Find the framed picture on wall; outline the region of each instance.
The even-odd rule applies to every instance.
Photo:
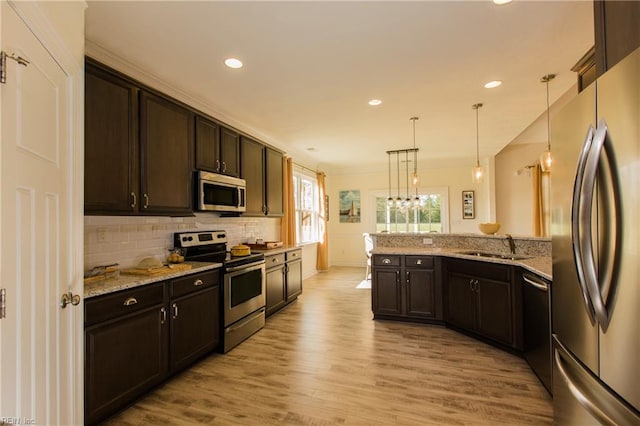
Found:
[[[340,202],[340,206],[339,223],[359,223],[361,218],[360,215],[360,190],[345,190],[339,192]]]
[[[462,192],[462,202],[463,212],[462,219],[474,219],[475,217],[474,190],[467,190]]]

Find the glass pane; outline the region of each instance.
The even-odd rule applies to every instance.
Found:
[[[314,205],[314,196],[313,184],[310,180],[302,179],[301,182],[301,207],[300,205],[301,210],[312,210]]]
[[[442,232],[441,205],[441,196],[438,194],[426,194],[419,195],[420,203],[420,207],[402,208],[395,206],[387,207],[387,197],[376,197],[376,231],[378,232],[386,230],[390,232]]]

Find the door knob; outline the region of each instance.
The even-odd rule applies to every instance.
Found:
[[[80,303],[80,299],[81,300],[79,295],[75,295],[70,291],[68,292],[63,294],[61,298],[61,299],[60,307],[64,309],[69,304],[73,304],[71,305],[76,306]]]

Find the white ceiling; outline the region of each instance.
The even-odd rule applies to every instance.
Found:
[[[312,167],[338,168],[361,164],[387,164],[386,150],[409,148],[413,145],[411,117],[416,115],[416,146],[420,149],[419,162],[435,164],[451,161],[474,161],[476,137],[474,102],[485,103],[479,114],[480,157],[493,156],[546,111],[546,90],[539,77],[552,72],[558,75],[549,85],[552,103],[573,86],[577,77],[570,69],[594,43],[592,1],[518,1],[500,7],[485,1],[372,2],[283,2],[89,1],[86,16],[86,37],[88,44],[110,52],[207,105],[209,114],[283,149]],[[237,57],[245,63],[241,70],[231,70],[222,63],[226,57]],[[546,142],[546,127],[531,134],[532,142]],[[484,89],[484,83],[496,79],[505,81],[498,89]],[[384,104],[373,108],[366,103],[371,98],[380,98]]]

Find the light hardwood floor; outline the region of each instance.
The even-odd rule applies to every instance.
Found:
[[[523,359],[443,327],[372,320],[370,289],[355,289],[364,274],[361,268],[333,268],[304,281],[304,292],[298,301],[268,319],[266,327],[227,354],[209,356],[149,394],[131,407],[108,421],[109,425],[174,424],[267,425],[519,425],[524,424],[547,425],[552,423],[552,401]]]

